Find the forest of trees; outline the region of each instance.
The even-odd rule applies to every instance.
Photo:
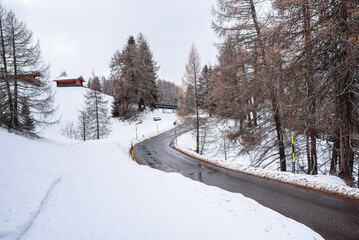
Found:
[[[354,159],[358,159],[359,135],[358,131],[359,61],[359,8],[356,0],[339,1],[319,0],[308,0],[294,1],[274,0],[268,13],[263,12],[262,1],[250,0],[219,0],[213,10],[214,19],[212,28],[223,41],[218,48],[217,65],[201,70],[208,84],[203,87],[203,100],[197,105],[219,119],[236,121],[236,127],[226,134],[228,138],[245,146],[249,151],[255,149],[261,152],[260,158],[266,158],[274,148],[280,161],[280,170],[285,171],[291,164],[289,160],[290,134],[296,135],[296,153],[307,158],[307,166],[300,166],[309,174],[318,174],[318,142],[325,143],[324,150],[330,158],[330,172],[338,175],[349,182],[353,181]],[[187,84],[179,97],[180,115],[194,114],[194,91],[200,94],[201,82],[198,81],[197,92],[194,85]]]
[[[153,54],[145,37],[140,33],[136,39],[132,36],[129,37],[127,43],[121,52],[117,50],[111,60],[110,67],[111,70],[110,79],[112,83],[114,96],[113,110],[112,112],[114,117],[119,117],[129,119],[136,116],[147,108],[154,109],[158,101],[158,91],[156,83],[158,77],[157,74],[158,68],[156,63],[153,58]]]
[[[7,9],[0,2],[0,99],[0,126],[34,136],[36,135],[36,127],[42,127],[52,123],[49,117],[54,113],[53,103],[54,99],[50,84],[48,80],[48,66],[42,60],[39,42],[33,40],[32,33],[27,27],[25,23],[17,18],[14,12]]]
[[[179,90],[179,86],[172,82],[171,82],[164,80],[158,79],[156,83],[157,84],[158,92],[158,102],[161,103],[177,104],[177,99]]]
[[[101,77],[102,81],[102,93],[106,94],[107,95],[113,96],[114,95],[113,88],[111,80],[106,79],[105,77]]]
[[[113,96],[113,91],[112,82],[111,80],[107,80],[104,76],[98,76],[94,74],[96,73],[92,73],[92,75],[89,79],[87,85],[88,88],[101,92],[104,94],[108,95]]]

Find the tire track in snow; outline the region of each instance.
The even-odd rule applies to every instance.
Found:
[[[26,223],[24,225],[23,229],[20,234],[16,239],[19,240],[24,236],[33,225],[36,219],[41,212],[41,211],[47,200],[50,194],[58,183],[61,181],[61,178],[56,178],[50,185],[44,197],[40,203],[40,204],[32,218]]]

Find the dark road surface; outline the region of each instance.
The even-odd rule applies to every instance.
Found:
[[[176,171],[192,179],[233,192],[237,192],[255,200],[261,204],[274,210],[286,216],[304,224],[320,234],[327,240],[333,239],[338,240],[359,240],[359,201],[354,201],[345,199],[315,191],[297,187],[291,185],[268,180],[219,168],[202,162],[187,156],[173,149],[169,145],[174,136],[174,131],[170,131],[135,145],[134,154],[137,161],[141,163],[166,172]]]

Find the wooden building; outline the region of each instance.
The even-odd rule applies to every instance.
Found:
[[[39,77],[41,77],[41,74],[37,72],[36,73],[26,74],[19,74],[15,76],[16,75],[9,75],[9,79],[11,80],[15,80],[26,83],[36,85],[40,83]]]
[[[54,80],[56,83],[58,88],[59,87],[67,87],[78,86],[82,87],[83,86],[83,82],[85,82],[84,78],[82,76],[73,78],[71,77],[66,76],[62,76]]]

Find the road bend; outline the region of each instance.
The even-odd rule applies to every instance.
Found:
[[[304,224],[320,234],[327,240],[359,240],[359,201],[350,200],[312,190],[302,188],[283,183],[277,182],[224,169],[197,160],[181,153],[169,146],[174,137],[174,131],[172,130],[135,145],[134,150],[135,157],[138,162],[166,172],[178,172],[185,176],[212,186],[216,186],[231,192],[240,193],[247,197],[254,199],[261,204],[274,210],[286,216]]]

